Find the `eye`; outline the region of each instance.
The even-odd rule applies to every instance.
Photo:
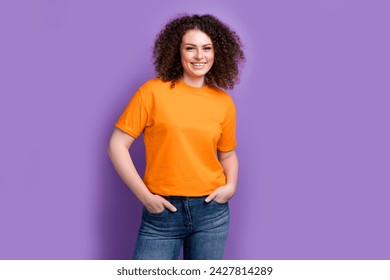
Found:
[[[193,50],[195,48],[193,47],[186,47],[186,50]]]
[[[205,47],[204,50],[208,51],[212,49],[211,47]]]

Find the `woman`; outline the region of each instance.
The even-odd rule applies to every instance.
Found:
[[[157,36],[154,47],[153,56],[157,78],[148,81],[137,90],[117,123],[109,144],[108,153],[118,174],[144,206],[142,220],[133,256],[134,259],[177,259],[183,246],[184,259],[222,259],[229,223],[229,213],[228,202],[236,190],[238,171],[238,160],[235,152],[236,142],[235,135],[236,121],[234,104],[231,97],[219,88],[232,89],[238,81],[238,68],[244,57],[239,37],[225,25],[211,15],[194,15],[178,17],[169,22]],[[143,181],[136,170],[128,150],[132,143],[143,132],[146,151],[146,169]]]

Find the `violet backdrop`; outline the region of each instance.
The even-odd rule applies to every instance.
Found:
[[[0,3],[1,50],[0,55],[0,122],[1,126],[0,169],[0,259],[127,259],[131,257],[141,213],[141,205],[119,179],[108,158],[106,148],[115,122],[136,89],[154,74],[151,62],[151,49],[155,35],[170,18],[180,13],[212,13],[232,27],[242,38],[247,58],[240,85],[232,93],[238,112],[237,151],[240,161],[239,191],[231,201],[231,224],[225,259],[390,259],[390,145],[389,121],[390,117],[390,51],[388,1],[330,0],[192,1],[172,0],[159,1],[43,0],[20,1],[4,0]],[[144,154],[142,141],[137,141],[132,151],[139,171],[143,172]]]

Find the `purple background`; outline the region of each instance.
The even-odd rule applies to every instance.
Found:
[[[126,259],[131,257],[142,206],[120,180],[108,159],[106,148],[114,124],[133,93],[141,84],[154,75],[151,60],[151,48],[155,35],[169,18],[179,13],[212,13],[235,29],[244,42],[247,59],[240,85],[232,92],[238,111],[238,153],[241,165],[238,192],[231,202],[231,227],[225,258],[230,259],[390,259],[390,202],[390,130],[390,76],[389,1],[365,1],[347,0],[188,1],[176,0],[134,1],[59,0],[23,1],[1,0],[0,5],[1,50],[0,55],[0,120],[1,128],[0,167],[0,259]],[[143,173],[143,142],[138,140],[132,149],[139,171]]]

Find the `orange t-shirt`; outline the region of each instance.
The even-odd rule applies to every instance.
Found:
[[[235,130],[236,126],[236,111],[232,98],[225,92],[215,87],[194,88],[181,81],[176,83],[174,88],[170,88],[171,82],[165,82],[157,78],[148,81],[137,90],[117,122],[115,126],[136,139],[143,131],[146,153],[146,166],[144,178],[145,184],[152,193],[167,196],[202,196],[210,194],[218,187],[226,183],[226,178],[222,167],[217,157],[217,150],[224,152],[233,151],[236,146]]]

